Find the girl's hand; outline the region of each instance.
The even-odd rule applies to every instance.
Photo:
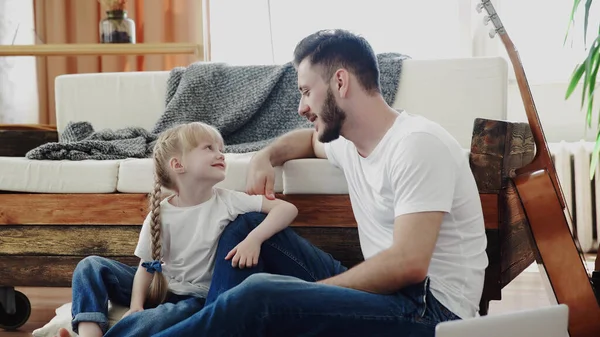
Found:
[[[122,316],[121,320],[122,319],[136,312],[140,312],[144,310],[143,308],[139,307],[132,307]]]
[[[262,243],[257,240],[250,237],[247,237],[229,252],[225,258],[227,260],[232,259],[232,267],[236,267],[243,268],[247,267],[250,268],[255,266],[258,264],[258,260]]]

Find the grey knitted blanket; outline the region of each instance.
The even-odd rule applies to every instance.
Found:
[[[284,133],[299,128],[313,127],[308,121],[297,114],[297,109],[300,98],[300,94],[297,88],[297,72],[290,62],[284,65],[236,66],[219,63],[208,63],[198,62],[185,67],[174,68],[170,73],[167,85],[165,108],[164,112],[151,130],[133,126],[115,130],[107,129],[96,131],[89,122],[70,122],[61,134],[58,142],[44,144],[30,151],[25,156],[30,159],[45,160],[106,160],[150,157],[157,137],[162,131],[177,124],[200,121],[213,125],[222,133],[226,144],[225,152],[234,153],[241,153],[259,150]],[[405,55],[394,53],[377,54],[380,70],[380,81],[384,98],[389,104],[393,103],[398,87],[403,60],[409,58]]]

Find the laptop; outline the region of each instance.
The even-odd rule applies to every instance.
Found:
[[[436,327],[435,337],[505,337],[509,336],[514,337],[536,336],[553,337],[568,337],[568,307],[564,304],[552,306],[494,315],[489,315],[461,320],[450,321],[439,323]]]

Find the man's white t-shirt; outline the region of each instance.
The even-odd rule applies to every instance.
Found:
[[[211,199],[198,205],[187,207],[178,207],[171,205],[168,201],[171,197],[165,198],[161,203],[161,231],[163,262],[163,272],[169,281],[169,290],[176,294],[206,297],[211,283],[217,245],[221,234],[225,227],[239,215],[250,212],[260,212],[262,205],[262,195],[249,195],[245,193],[214,187]],[[152,261],[150,215],[149,213],[142,226],[135,255],[145,261]]]
[[[395,218],[404,214],[428,211],[441,211],[445,213],[428,272],[431,291],[438,301],[461,318],[476,317],[483,288],[485,269],[488,263],[486,252],[487,242],[479,193],[465,152],[455,139],[439,125],[423,117],[411,115],[403,110],[371,154],[365,158],[360,155],[353,143],[342,137],[324,145],[328,159],[333,165],[342,169],[347,180],[352,207],[358,226],[359,239],[365,260],[390,247],[392,243]]]

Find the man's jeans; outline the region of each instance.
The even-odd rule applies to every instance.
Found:
[[[133,281],[137,268],[126,265],[116,261],[96,256],[89,256],[79,262],[73,274],[72,287],[73,296],[72,303],[72,328],[77,334],[79,322],[96,322],[101,328],[106,337],[149,336],[165,329],[189,317],[200,310],[204,305],[206,299],[187,296],[181,296],[170,294],[168,301],[154,308],[131,314],[115,324],[112,328],[108,329],[107,309],[108,301],[128,307],[130,304]]]
[[[262,245],[259,265],[253,268],[245,269],[231,268],[231,262],[223,260],[227,253],[241,241],[264,219],[265,215],[258,213],[249,213],[240,217],[226,228],[219,242],[212,285],[204,308],[190,317],[155,335],[156,337],[241,336],[434,336],[436,323],[459,318],[436,300],[429,290],[428,279],[390,295],[381,295],[335,286],[314,283],[348,270],[328,254],[316,248],[289,228],[273,236]]]

